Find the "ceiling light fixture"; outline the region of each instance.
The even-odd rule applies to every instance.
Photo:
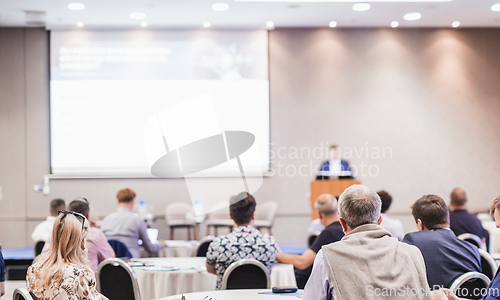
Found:
[[[139,12],[135,12],[130,14],[130,18],[136,20],[141,20],[146,18],[146,17],[145,13]]]
[[[329,22],[329,27],[332,28],[336,27],[337,26],[337,22],[336,21],[333,21]]]
[[[76,26],[81,27],[85,26],[84,25],[84,23],[80,21],[76,23]]]
[[[491,6],[491,10],[496,12],[500,11],[500,3],[496,3],[498,4],[495,4]]]
[[[225,3],[216,3],[212,5],[212,10],[217,11],[225,11],[229,9],[229,5]]]
[[[275,26],[274,22],[272,21],[268,21],[266,24],[267,27],[270,28],[274,28]]]
[[[143,27],[147,27],[148,25],[148,23],[144,21],[139,24]]]
[[[211,26],[211,23],[209,21],[205,21],[203,24],[203,26],[207,28]]]
[[[397,21],[392,21],[390,25],[392,28],[395,28],[399,26],[399,22]]]
[[[355,11],[366,11],[370,9],[371,5],[368,3],[356,3],[358,4],[354,4],[352,8]]]
[[[408,13],[404,15],[404,20],[409,21],[419,20],[422,16],[421,13],[415,12],[410,12],[412,13]]]
[[[452,27],[455,28],[459,27],[460,26],[460,22],[459,21],[455,21],[452,23]]]
[[[83,10],[85,8],[84,4],[80,3],[72,3],[68,5],[68,8],[71,10]]]

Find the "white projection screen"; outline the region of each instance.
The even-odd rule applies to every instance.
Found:
[[[177,177],[186,175],[202,177],[219,176],[239,176],[244,170],[246,175],[260,175],[269,170],[270,159],[268,53],[268,33],[264,30],[237,30],[225,31],[205,30],[163,31],[92,31],[78,30],[70,31],[51,31],[51,80],[50,84],[51,174],[65,176],[150,176]]]

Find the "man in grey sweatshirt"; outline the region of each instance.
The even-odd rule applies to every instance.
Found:
[[[381,210],[381,201],[378,195],[370,189],[361,185],[354,185],[345,190],[339,200],[340,222],[346,235],[338,242],[323,246],[316,256],[310,278],[305,287],[303,300],[322,300],[333,299],[337,300],[414,299],[432,300],[432,294],[428,286],[424,262],[421,253],[417,247],[402,243],[392,236],[389,232],[379,225],[382,221]]]

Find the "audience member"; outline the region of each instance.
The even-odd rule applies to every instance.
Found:
[[[59,211],[66,210],[66,205],[64,199],[55,199],[50,202],[50,216],[48,216],[46,220],[36,226],[36,227],[32,234],[32,239],[35,243],[40,240],[46,241],[50,240],[50,236],[52,231],[53,225]]]
[[[305,287],[303,300],[312,300],[339,299],[346,300],[379,299],[431,299],[431,294],[426,279],[424,262],[421,254],[417,247],[402,243],[391,237],[390,233],[378,224],[382,223],[380,197],[373,191],[363,185],[353,185],[345,190],[339,200],[340,223],[346,235],[338,242],[323,246],[316,256],[310,278]]]
[[[159,241],[159,244],[153,244],[150,240],[147,234],[147,223],[137,215],[132,212],[136,195],[134,191],[128,188],[120,190],[117,194],[118,204],[119,208],[116,212],[104,218],[101,224],[101,229],[108,240],[117,240],[125,244],[132,255],[133,258],[140,258],[139,239],[143,241],[143,245],[148,252],[155,253],[161,250],[165,245],[164,241]]]
[[[5,293],[5,280],[6,268],[4,259],[1,250],[0,252],[0,297],[2,297]]]
[[[222,277],[227,267],[233,262],[243,259],[255,259],[263,263],[270,273],[277,254],[277,247],[275,238],[271,236],[265,236],[261,234],[250,224],[254,218],[256,202],[253,196],[246,192],[243,192],[232,198],[230,202],[230,216],[235,224],[235,229],[229,235],[216,237],[209,246],[206,256],[206,263],[207,271],[217,275],[217,282],[216,289],[221,290]]]
[[[392,234],[392,236],[397,238],[400,241],[402,241],[404,234],[403,224],[400,220],[389,218],[386,213],[390,206],[392,202],[392,196],[388,192],[384,191],[380,191],[376,194],[378,194],[382,202],[381,213],[382,217],[382,222],[383,223],[379,224]]]
[[[495,276],[488,286],[485,291],[474,291],[475,293],[479,292],[483,294],[481,300],[498,300],[500,297],[500,277],[498,271]],[[496,227],[500,229],[500,197],[498,197],[493,200],[491,207],[491,213],[495,219]],[[463,298],[459,298],[451,292],[446,289],[444,290],[448,300],[461,300],[467,300]],[[447,299],[445,298],[438,298],[441,299]]]
[[[465,241],[458,239],[453,232],[449,229],[448,214],[448,209],[443,199],[435,195],[425,195],[416,201],[412,207],[412,214],[417,224],[418,232],[409,233],[405,235],[403,241],[419,248],[424,258],[429,286],[434,290],[445,287],[449,287],[458,276],[468,272],[481,272],[481,268],[480,255],[477,247]]]
[[[51,246],[48,251],[40,255],[29,268],[27,274],[27,289],[31,292],[39,299],[64,300],[91,300],[108,299],[96,291],[96,281],[94,277],[94,273],[86,264],[87,259],[85,245],[85,240],[88,234],[89,227],[89,223],[83,215],[73,212],[61,211],[54,224],[51,239]]]
[[[102,261],[106,259],[115,257],[115,254],[102,231],[97,228],[91,226],[89,230],[88,236],[86,240],[87,244],[89,264],[92,270],[96,271],[98,266],[99,260]],[[88,219],[89,215],[89,202],[84,198],[80,198],[73,201],[68,205],[68,210],[79,213],[83,215]]]
[[[321,247],[341,240],[344,235],[342,227],[339,221],[337,198],[329,194],[321,194],[315,202],[315,209],[317,210],[321,224],[326,228],[322,232],[316,239],[309,249],[301,255],[294,255],[279,253],[277,255],[277,260],[282,263],[289,264],[293,264],[296,269],[295,273],[297,285],[300,289],[303,289],[312,271],[312,265],[317,254]]]
[[[454,232],[456,236],[466,233],[470,233],[475,235],[480,238],[484,238],[484,230],[479,219],[474,215],[470,213],[466,210],[467,197],[465,191],[459,188],[455,188],[450,195],[450,207],[451,211],[450,216],[450,229]]]

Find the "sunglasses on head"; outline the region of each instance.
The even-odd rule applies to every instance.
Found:
[[[58,212],[58,215],[62,213],[66,215],[69,214],[74,215],[77,219],[81,221],[82,225],[82,232],[84,229],[85,219],[86,219],[84,215],[81,214],[76,212],[68,211],[66,211],[62,210]]]

